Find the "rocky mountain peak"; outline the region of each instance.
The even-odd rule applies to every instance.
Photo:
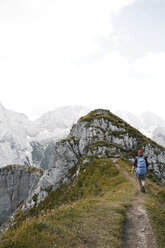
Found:
[[[151,112],[145,112],[141,114],[137,115],[133,114],[133,113],[121,111],[117,111],[116,114],[131,125],[136,128],[145,135],[153,140],[159,144],[165,147],[165,120],[164,120],[155,114]]]
[[[70,133],[66,139],[56,142],[53,153],[50,159],[49,165],[49,169],[45,171],[45,172],[34,190],[27,200],[23,208],[24,211],[32,207],[36,206],[48,196],[49,192],[53,191],[65,183],[70,183],[73,179],[73,178],[79,174],[79,165],[100,158],[124,157],[126,159],[132,160],[137,154],[137,149],[142,149],[147,157],[150,165],[149,168],[149,174],[163,182],[165,181],[165,149],[146,137],[137,130],[109,111],[107,110],[98,109],[93,111],[79,119],[77,123],[72,126]],[[71,174],[73,170],[75,174]]]
[[[43,115],[38,119],[34,121],[30,121],[26,115],[10,110],[4,108],[2,104],[0,104],[0,167],[10,164],[18,164],[29,165],[38,167],[47,168],[49,159],[45,159],[46,155],[51,153],[52,149],[50,147],[50,140],[55,143],[58,140],[63,138],[67,136],[71,127],[73,123],[75,123],[80,116],[86,114],[88,110],[84,107],[78,106],[69,106],[61,108],[55,109]]]
[[[35,231],[38,238],[37,230],[43,234],[43,240],[45,239],[47,230],[57,230],[56,232],[60,233],[60,240],[64,238],[61,234],[63,230],[59,232],[57,225],[61,216],[63,225],[68,225],[70,235],[70,228],[73,224],[73,220],[77,215],[76,222],[76,227],[79,222],[84,229],[84,217],[82,220],[82,212],[86,207],[85,216],[86,220],[89,212],[89,220],[91,223],[91,214],[94,218],[99,217],[99,223],[96,227],[98,233],[98,227],[100,224],[100,215],[102,212],[101,218],[105,215],[106,222],[104,222],[103,227],[107,224],[107,217],[104,210],[112,206],[113,210],[111,216],[117,216],[121,213],[126,216],[124,209],[129,206],[134,198],[132,193],[137,193],[135,181],[133,186],[131,179],[136,180],[131,177],[124,170],[129,169],[130,163],[136,154],[138,149],[143,149],[145,155],[150,163],[148,176],[159,181],[165,182],[165,149],[146,137],[137,130],[121,119],[109,111],[99,109],[91,112],[79,119],[77,123],[73,125],[68,136],[60,141],[56,142],[52,155],[50,158],[49,169],[45,170],[35,187],[30,193],[27,199],[15,213],[9,223],[0,230],[4,231],[14,225],[15,229],[21,230],[24,223],[28,223],[26,230],[31,234]],[[120,194],[118,199],[114,202],[114,198],[119,190]],[[89,222],[86,236],[85,232],[85,246],[86,244],[86,238],[89,232]],[[120,206],[115,213],[114,211],[117,202]],[[112,222],[111,219],[108,228],[108,237],[109,235],[109,227],[111,228]],[[156,196],[165,194],[158,189],[159,193]],[[97,208],[97,214],[93,214],[94,208]],[[123,206],[121,209],[122,199],[124,199]],[[65,221],[68,215],[70,221]],[[107,204],[107,199],[112,199]],[[19,225],[23,218],[23,224]],[[131,198],[129,202],[127,196]],[[106,205],[104,209],[101,206]],[[51,222],[53,217],[55,221]],[[115,218],[115,227],[117,222]],[[80,230],[78,226],[78,235]],[[93,203],[91,208],[90,202]],[[53,224],[49,227],[50,222]],[[156,197],[156,205],[158,202]],[[99,206],[95,204],[99,202]],[[74,231],[76,230],[74,225]]]

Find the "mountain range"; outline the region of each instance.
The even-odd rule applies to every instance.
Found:
[[[155,114],[151,112],[148,111],[143,113],[139,115],[136,115],[130,112],[126,111],[116,111],[115,113],[121,118],[127,122],[131,125],[136,128],[145,135],[153,140],[159,144],[165,147],[165,120],[164,120]]]
[[[80,118],[77,123],[73,124],[68,136],[56,142],[49,161],[48,168],[44,170],[29,166],[11,165],[0,169],[0,202],[4,203],[0,205],[0,247],[4,248],[11,247],[16,248],[57,247],[73,248],[82,247],[110,247],[114,248],[119,247],[135,247],[139,246],[139,237],[143,237],[143,244],[149,244],[145,247],[158,247],[163,248],[165,243],[165,224],[164,220],[165,214],[164,204],[165,200],[165,192],[163,185],[165,182],[165,148],[145,136],[136,129],[108,110],[101,109],[97,109]],[[142,149],[149,162],[149,166],[147,175],[146,196],[140,191],[135,178],[131,173],[133,159],[137,154],[137,149]],[[124,225],[130,223],[134,220],[132,240],[137,239],[136,244],[131,246],[123,245],[123,236],[128,238],[128,234],[123,234],[126,229],[131,236],[132,230],[132,226]],[[153,228],[154,234],[149,224],[149,218]],[[132,209],[132,216],[129,215],[130,206]],[[143,220],[148,218],[147,225]],[[157,242],[159,246],[152,244]],[[153,239],[155,233],[156,239]]]
[[[30,121],[26,115],[21,113],[18,113],[14,111],[5,109],[5,107],[0,103],[0,167],[12,164],[16,164],[31,165],[37,167],[42,167],[46,168],[48,163],[49,155],[51,152],[56,141],[67,136],[71,127],[77,120],[81,116],[89,112],[89,108],[78,106],[71,106],[59,108],[48,112],[42,115],[41,117],[34,121]]]
[[[44,114],[39,118],[34,121],[29,120],[25,114],[19,113],[11,110],[7,110],[0,102],[0,167],[3,167],[7,165],[14,164],[31,165],[40,168],[47,169],[50,161],[50,158],[56,142],[61,139],[67,137],[72,126],[80,117],[88,113],[91,109],[81,106],[67,106],[55,109]],[[130,112],[116,111],[116,114],[128,123],[137,129],[145,135],[155,141],[159,144],[165,147],[165,121],[156,115],[150,112],[146,112],[140,115],[136,115]]]

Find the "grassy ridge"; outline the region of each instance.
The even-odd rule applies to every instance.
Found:
[[[121,241],[123,230],[123,226],[126,216],[126,207],[130,205],[134,197],[135,190],[132,186],[132,183],[123,175],[119,171],[112,163],[109,159],[97,159],[88,163],[87,163],[80,169],[80,173],[78,177],[72,185],[65,185],[56,191],[49,194],[48,198],[37,208],[27,213],[26,216],[17,216],[18,220],[18,224],[1,236],[0,247],[5,248],[39,247],[43,248],[52,247],[74,248],[83,247],[96,247],[94,248],[110,247],[115,248],[122,247]]]
[[[149,182],[147,188],[148,191],[146,204],[150,218],[151,223],[155,234],[160,248],[164,248],[165,246],[165,190],[159,186],[159,187],[155,184],[150,181]]]
[[[118,133],[112,132],[112,135],[117,135],[119,138],[119,135],[126,133],[130,134],[129,135],[129,137],[132,137],[137,139],[137,147],[133,148],[131,151],[127,151],[127,153],[125,154],[127,158],[131,158],[136,156],[138,150],[140,149],[147,144],[150,144],[152,148],[158,148],[163,151],[164,151],[164,147],[163,147],[147,137],[140,132],[140,131],[133,127],[129,124],[108,110],[101,110],[95,109],[97,110],[92,111],[85,116],[81,117],[79,120],[79,122],[83,122],[83,121],[87,122],[87,127],[90,127],[90,123],[95,119],[104,119],[109,121],[115,126],[119,128],[123,129],[120,134]],[[104,133],[105,131],[105,130],[101,128]],[[160,152],[159,150],[158,154]]]
[[[17,225],[2,235],[0,242],[0,247],[5,248],[35,248],[39,247],[44,248],[50,247],[75,248],[86,248],[91,247],[100,248],[105,247],[118,248],[123,247],[121,243],[123,231],[123,224],[126,218],[126,209],[133,201],[136,189],[132,185],[132,184],[112,163],[109,159],[97,159],[80,167],[80,174],[73,184],[69,185],[64,185],[56,191],[49,194],[48,198],[36,208],[31,210],[24,215],[17,216]],[[165,201],[165,190],[147,178],[147,184],[146,205],[150,219],[159,247],[165,248],[165,211],[164,207]],[[122,159],[120,159],[118,164],[130,174],[130,162]]]
[[[164,248],[165,246],[165,190],[163,186],[159,182],[159,186],[156,184],[158,183],[156,179],[151,177],[150,173],[147,179],[146,188],[147,192],[146,197],[146,202],[145,202],[148,212],[151,224],[157,240],[157,242],[160,248]],[[121,159],[118,161],[121,167],[124,168],[131,176],[131,163],[128,161]],[[150,178],[153,180],[148,179]]]

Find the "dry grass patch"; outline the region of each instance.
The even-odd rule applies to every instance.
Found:
[[[135,192],[131,182],[123,175],[118,170],[109,159],[98,159],[86,164],[85,169],[81,171],[79,176],[73,184],[64,187],[53,194],[51,194],[51,199],[54,197],[55,201],[48,199],[47,198],[48,207],[46,210],[46,200],[36,211],[37,215],[33,213],[28,220],[24,220],[1,236],[1,240],[0,247],[5,248],[29,248],[27,247],[34,248],[38,247],[45,248],[49,247],[78,248],[86,248],[90,247],[97,248],[106,248],[110,247],[115,248],[123,247],[121,243],[123,231],[123,226],[126,216],[126,209],[131,203],[134,197]]]

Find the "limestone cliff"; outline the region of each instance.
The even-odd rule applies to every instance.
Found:
[[[69,164],[70,168],[75,165],[80,157],[86,158],[86,160],[90,160],[94,157],[115,157],[124,156],[125,158],[132,159],[137,155],[137,150],[142,149],[147,157],[150,165],[150,169],[160,180],[165,181],[165,149],[143,135],[137,130],[132,127],[121,119],[106,110],[97,110],[92,112],[86,116],[81,118],[76,125],[73,126],[70,132],[70,136],[66,139],[56,144],[55,150],[48,167],[57,167],[57,165],[60,167],[65,166]]]
[[[39,181],[40,178],[42,174],[42,171],[35,168],[30,167],[26,166],[10,165],[3,168],[0,168],[0,225],[8,219],[20,205],[24,200],[28,198],[29,195],[33,190]]]
[[[57,142],[52,156],[50,159],[49,168],[44,174],[37,185],[34,190],[29,196],[25,204],[22,209],[24,210],[36,206],[48,196],[49,192],[56,190],[62,184],[71,182],[74,177],[78,175],[79,171],[78,165],[97,158],[104,157],[118,157],[122,156],[127,159],[132,160],[137,154],[137,149],[143,149],[144,153],[148,158],[149,164],[149,173],[161,181],[165,183],[165,149],[143,135],[137,130],[107,110],[96,110],[83,117],[73,126],[67,139]],[[74,174],[70,172],[73,167],[74,169]]]

